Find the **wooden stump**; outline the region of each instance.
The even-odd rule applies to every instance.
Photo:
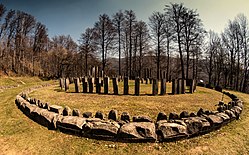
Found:
[[[161,89],[160,93],[161,95],[165,95],[166,93],[166,79],[161,79]]]
[[[113,87],[114,95],[118,95],[118,78],[112,78],[113,83]]]
[[[69,82],[70,82],[68,78],[65,78],[65,91],[69,90]]]
[[[140,92],[140,79],[139,78],[135,78],[135,95],[138,96],[139,96]]]
[[[152,95],[158,95],[158,80],[157,79],[153,79],[152,90]]]
[[[108,94],[109,88],[109,77],[104,77],[104,94]]]
[[[129,77],[124,77],[124,95],[128,95],[129,93]]]
[[[75,92],[78,93],[80,92],[79,86],[80,88],[79,84],[80,86],[79,78],[75,78],[74,80],[75,88]]]

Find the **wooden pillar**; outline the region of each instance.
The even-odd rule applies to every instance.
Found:
[[[189,79],[189,84],[190,84],[189,88],[189,92],[192,94],[194,91],[194,80],[193,79]]]
[[[129,77],[124,77],[124,95],[128,95],[129,93]]]
[[[166,79],[161,79],[161,89],[160,93],[161,95],[165,95],[166,93]]]
[[[69,90],[69,83],[70,83],[68,78],[65,78],[65,91]]]
[[[61,91],[64,87],[65,89],[65,79],[64,78],[60,78],[60,82],[59,80],[61,89]]]
[[[80,85],[79,78],[74,78],[75,90],[76,93],[79,93],[80,91],[79,87],[80,87],[79,83]]]
[[[178,80],[174,79],[172,81],[172,93],[173,95],[177,93],[177,81]]]
[[[181,94],[182,92],[182,79],[178,79],[177,82],[177,94]]]
[[[148,84],[148,80],[149,82],[148,78],[145,78],[145,84]]]
[[[152,84],[153,80],[152,78],[149,78],[149,83]]]
[[[90,77],[88,78],[89,92],[89,93],[93,93],[94,83],[94,78]]]
[[[101,93],[101,78],[97,77],[95,81],[96,83],[96,93],[99,93],[97,94]]]
[[[142,77],[141,79],[141,84],[145,83],[144,82],[144,79]]]
[[[112,78],[113,83],[113,87],[114,95],[118,95],[118,78],[114,77],[116,78]]]
[[[87,89],[88,81],[87,77],[83,77],[85,78],[82,78],[82,83],[83,89],[83,93],[87,93]]]
[[[140,80],[137,76],[137,78],[135,78],[135,95],[138,96],[139,96],[140,92],[139,94],[140,90]]]
[[[157,79],[153,79],[152,90],[152,95],[158,95],[158,80]]]
[[[109,88],[109,77],[104,77],[104,94],[108,94]]]
[[[181,84],[182,82],[181,86],[182,84],[181,94],[185,94],[186,88],[186,80],[184,79],[182,79]]]

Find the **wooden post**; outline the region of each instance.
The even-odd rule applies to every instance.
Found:
[[[182,92],[182,79],[178,79],[177,82],[177,94],[181,94]]]
[[[109,77],[104,77],[104,94],[108,94],[109,86]]]
[[[182,79],[181,84],[182,82],[181,86],[182,84],[181,93],[181,94],[185,94],[186,88],[186,80],[184,79]]]
[[[88,81],[87,77],[83,77],[85,78],[82,78],[82,83],[83,89],[83,93],[87,93],[87,89]]]
[[[80,92],[79,88],[80,86],[79,85],[80,81],[79,83],[79,78],[74,78],[75,90],[76,93],[79,93]]]
[[[114,95],[118,95],[118,79],[115,77],[116,78],[112,78],[113,83],[113,87]]]
[[[128,95],[129,93],[129,77],[124,77],[124,95]]]
[[[97,94],[101,93],[101,78],[97,77],[95,81],[96,83],[96,93],[99,93]]]
[[[153,80],[152,78],[149,78],[149,83],[152,84]]]
[[[89,93],[93,93],[94,83],[94,78],[90,77],[88,78],[89,92]]]
[[[158,95],[158,80],[157,79],[153,79],[152,90],[152,95]]]
[[[135,95],[138,96],[139,96],[140,92],[139,94],[140,88],[140,80],[138,76],[136,79],[135,77]]]
[[[148,78],[145,78],[145,84],[148,84]]]
[[[166,79],[161,79],[161,89],[160,93],[161,95],[165,95],[166,93]]]
[[[64,87],[65,89],[65,79],[64,78],[60,78],[60,83],[61,91]]]
[[[67,78],[65,78],[65,91],[69,90],[69,79]]]
[[[172,93],[173,95],[177,93],[177,81],[178,80],[174,79],[172,81]]]
[[[189,79],[190,89],[189,87],[189,92],[192,94],[194,91],[194,80],[193,79]]]
[[[142,77],[141,79],[141,84],[145,83],[144,82],[144,79]]]

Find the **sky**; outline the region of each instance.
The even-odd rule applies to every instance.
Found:
[[[93,27],[95,22],[98,20],[99,15],[105,13],[111,16],[120,10],[133,10],[135,13],[138,20],[142,20],[148,23],[148,17],[155,11],[163,12],[165,5],[172,3],[183,3],[188,8],[196,10],[204,24],[204,27],[207,31],[212,30],[218,33],[222,32],[227,25],[228,20],[233,20],[238,13],[243,13],[249,20],[249,0],[0,0],[0,3],[4,4],[7,9],[21,10],[32,15],[40,22],[48,28],[49,37],[52,37],[56,35],[70,35],[77,43],[80,38],[80,35],[89,27]]]

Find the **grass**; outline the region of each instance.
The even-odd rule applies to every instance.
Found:
[[[249,95],[237,92],[232,92],[239,96],[244,102],[244,110],[241,118],[239,121],[235,121],[223,127],[219,130],[202,136],[180,141],[167,143],[131,143],[133,144],[88,139],[69,135],[48,129],[39,125],[28,118],[15,106],[14,101],[15,97],[20,91],[33,85],[45,83],[36,78],[26,78],[19,78],[27,83],[16,88],[7,89],[0,93],[0,154],[248,154],[249,150],[249,136],[248,132],[249,124],[249,115],[248,111],[249,105]],[[174,105],[192,100],[198,100],[198,105],[212,107],[221,99],[221,94],[208,89],[198,87],[198,92],[192,95],[191,94],[171,96],[171,95],[152,97],[154,96],[143,96],[139,97],[133,96],[92,95],[88,94],[89,99],[85,99],[83,94],[67,93],[57,91],[59,87],[50,87],[47,89],[42,89],[35,92],[32,95],[62,105],[67,105],[74,108],[78,108],[84,111],[84,104],[93,98],[95,101],[91,103],[99,103],[106,104],[110,107],[105,108],[109,110],[113,108],[113,105],[118,99],[120,104],[129,100],[131,104],[133,101],[137,103],[142,102],[146,104],[150,102],[164,100],[159,108],[164,108],[165,112],[172,111],[172,106],[175,106],[175,112],[179,112],[190,107],[199,108],[195,103],[190,103],[185,107],[178,107]],[[153,117],[154,113],[150,106],[142,106],[148,114]],[[99,106],[92,106],[92,108],[105,111],[103,107],[97,108]],[[132,114],[134,113],[128,109],[124,109]],[[138,109],[134,114],[139,114]],[[104,102],[99,102],[100,98]],[[51,94],[51,97],[46,97]],[[35,94],[39,92],[40,95]],[[156,98],[161,98],[157,100]],[[64,101],[66,99],[69,101]],[[114,145],[114,147],[109,146]]]
[[[120,114],[123,112],[127,112],[131,114],[131,116],[140,115],[145,115],[149,116],[155,120],[159,112],[164,112],[168,114],[171,112],[175,112],[180,114],[183,110],[190,112],[197,112],[201,107],[205,109],[215,110],[215,106],[222,97],[222,93],[219,93],[213,90],[202,88],[198,88],[197,92],[193,94],[188,93],[183,95],[177,95],[151,96],[151,90],[152,84],[140,84],[141,92],[141,96],[127,95],[116,95],[112,95],[112,85],[109,88],[110,95],[88,94],[78,93],[74,93],[74,85],[70,85],[70,90],[66,93],[58,87],[54,87],[46,88],[34,92],[29,95],[35,98],[40,99],[45,102],[50,102],[50,104],[55,104],[64,106],[66,105],[72,108],[78,108],[82,112],[91,111],[94,115],[97,111],[101,111],[107,115],[110,110],[113,109],[117,110]],[[134,83],[130,81],[130,94],[134,94]],[[171,93],[171,84],[167,83],[167,92]],[[122,94],[123,86],[121,82],[120,85],[119,92]],[[231,100],[225,96],[224,100],[226,103]]]

